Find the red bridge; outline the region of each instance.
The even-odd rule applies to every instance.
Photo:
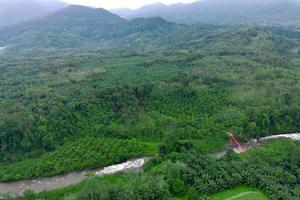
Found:
[[[232,145],[239,149],[239,150],[243,152],[247,152],[248,150],[249,149],[240,144],[232,132],[228,132],[228,136],[230,137],[230,141]]]

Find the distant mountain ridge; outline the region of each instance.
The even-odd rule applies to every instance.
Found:
[[[182,31],[182,34],[194,27],[181,24],[183,23],[192,24],[192,22],[196,23],[219,24],[221,25],[234,24],[260,23],[271,24],[270,22],[275,22],[279,24],[284,24],[288,21],[292,24],[297,24],[300,20],[300,2],[293,0],[243,0],[243,4],[238,0],[206,0],[189,4],[177,4],[169,6],[162,4],[154,4],[150,6],[146,6],[134,12],[138,18],[130,19],[121,17],[104,9],[73,5],[52,12],[42,17],[28,21],[8,26],[0,27],[0,47],[5,47],[5,52],[11,51],[44,50],[49,50],[88,47],[108,48],[121,45],[126,46],[143,45],[154,46],[162,41],[168,41],[168,37],[174,33]],[[121,14],[125,15],[133,11],[131,10],[123,10]],[[169,20],[181,22],[179,23],[169,22]],[[158,13],[163,12],[161,17]]]
[[[40,19],[11,26],[0,28],[0,46],[8,46],[8,49],[20,50],[29,49],[47,49],[52,48],[56,49],[67,48],[76,48],[86,46],[110,46],[116,44],[133,45],[137,43],[141,44],[147,41],[151,41],[164,34],[177,29],[179,25],[167,21],[159,17],[134,19],[135,20],[128,20],[121,17],[106,10],[99,8],[92,8],[88,7],[71,5],[50,15]]]
[[[215,24],[242,24],[275,25],[300,25],[300,1],[296,0],[201,0],[203,1],[198,1],[188,4],[174,4],[169,6],[159,3],[154,4],[142,7],[142,8],[134,10],[128,9],[120,9],[112,10],[112,12],[126,18],[147,17],[160,16],[167,20],[179,23],[192,24],[198,23]]]
[[[21,0],[4,0],[0,1],[0,26],[5,26],[36,19],[37,18],[50,14],[67,6],[67,4],[62,2],[58,0],[25,0],[27,1]]]

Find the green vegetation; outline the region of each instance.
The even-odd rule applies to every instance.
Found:
[[[40,158],[34,159],[30,159],[13,163],[9,165],[1,166],[0,169],[0,178],[2,181],[13,180],[27,179],[45,176],[51,176],[68,172],[90,168],[102,167],[126,161],[129,159],[144,156],[153,156],[158,150],[157,145],[140,142],[134,140],[123,140],[103,138],[97,138],[91,137],[89,138],[82,138],[74,142],[65,144],[63,147],[59,148],[53,152],[43,154]]]
[[[300,132],[300,96],[299,39],[292,33],[288,34],[284,31],[275,29],[211,26],[178,27],[158,18],[150,19],[139,20],[130,22],[130,30],[122,37],[116,37],[118,48],[85,48],[64,50],[57,46],[56,53],[50,49],[36,53],[35,48],[0,57],[0,180],[6,181],[54,175],[89,168],[95,168],[117,163],[131,158],[156,155],[154,159],[146,165],[145,172],[139,175],[132,174],[95,178],[76,186],[37,195],[29,193],[23,198],[32,199],[162,199],[173,198],[206,199],[213,194],[243,185],[259,189],[274,200],[298,200],[300,184],[299,144],[291,141],[275,141],[251,151],[250,155],[236,155],[230,152],[222,159],[216,159],[210,155],[220,149],[228,142],[226,131],[233,130],[241,141],[277,133]],[[88,38],[90,23],[67,34],[79,33]],[[142,45],[127,43],[127,41],[142,41]],[[144,33],[136,36],[135,31]],[[63,42],[69,45],[62,37]]]
[[[54,190],[52,191],[42,192],[38,194],[33,194],[29,191],[27,195],[24,197],[16,198],[17,200],[30,199],[41,199],[54,200],[63,199],[63,198],[72,194],[80,192],[83,188],[87,188],[87,185],[95,184],[96,181],[98,183],[96,183],[99,187],[99,183],[104,184],[111,184],[122,185],[126,184],[127,180],[130,180],[131,175],[125,174],[117,174],[115,175],[110,175],[103,177],[97,177],[90,178],[84,181],[79,184],[70,186],[65,188]]]
[[[212,195],[209,199],[212,200],[269,200],[269,198],[267,197],[262,193],[258,190],[253,188],[242,186],[231,190],[224,191],[217,194]]]
[[[114,47],[117,49],[121,46],[125,47],[130,46],[139,46],[151,43],[169,32],[173,32],[178,28],[183,26],[169,22],[159,17],[134,19],[135,20],[127,20],[100,8],[96,9],[82,6],[72,5],[66,8],[40,19],[9,26],[0,27],[0,47],[5,46],[9,46],[9,51],[14,53],[19,52],[36,52],[36,51],[49,53],[55,49],[66,49],[71,48],[76,51],[82,48],[92,49],[95,48],[109,48]]]
[[[299,165],[297,165],[298,160],[292,160],[296,154],[299,159],[299,142],[294,142],[287,140],[280,140],[270,142],[265,145],[252,150],[249,155],[243,154],[240,155],[228,153],[224,158],[217,160],[209,156],[201,154],[195,151],[191,150],[174,151],[169,154],[162,154],[148,163],[143,174],[120,174],[103,177],[92,177],[78,185],[39,194],[33,194],[29,193],[24,197],[19,199],[86,199],[167,199],[223,199],[234,197],[240,194],[244,194],[242,199],[249,198],[272,199],[279,200],[283,199],[298,200],[300,183],[299,180]],[[290,152],[285,150],[290,148]],[[254,192],[245,194],[250,191]]]
[[[261,200],[267,200],[269,199],[260,193],[254,192],[250,192],[248,193],[243,193],[239,195],[235,196],[229,199],[236,200],[256,200],[254,199]]]

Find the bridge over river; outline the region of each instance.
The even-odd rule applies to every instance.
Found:
[[[133,171],[140,171],[144,165],[150,158],[143,157],[143,158],[134,159],[123,163],[106,167],[101,169],[95,170],[88,170],[77,172],[70,173],[57,176],[41,178],[37,179],[12,182],[0,182],[0,194],[8,194],[12,196],[19,196],[23,194],[23,192],[29,189],[37,193],[56,189],[61,188],[72,185],[77,184],[85,179],[88,174],[92,174],[98,176],[102,176],[115,173]],[[296,140],[300,141],[300,133],[295,133],[293,134],[289,134],[275,135],[251,140],[247,145],[248,148],[254,147],[261,144],[266,141],[273,139],[280,139],[282,138]],[[237,150],[232,147],[228,147],[228,148],[215,154],[215,157],[221,157],[225,155],[228,150],[232,149]]]

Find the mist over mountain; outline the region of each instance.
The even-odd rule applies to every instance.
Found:
[[[126,9],[122,9],[114,10],[118,15],[101,8],[95,8],[73,5],[67,6],[59,1],[55,0],[30,0],[25,2],[20,0],[14,0],[12,1],[0,1],[6,7],[1,7],[2,25],[10,24],[10,26],[3,26],[0,30],[0,47],[21,51],[28,49],[50,49],[77,48],[87,46],[93,46],[108,47],[121,44],[131,46],[137,44],[153,43],[157,39],[159,40],[166,35],[180,27],[185,27],[177,23],[184,23],[189,24],[200,23],[226,25],[231,24],[253,24],[274,25],[278,24],[295,25],[299,24],[300,20],[300,5],[299,1],[293,0],[245,0],[242,2],[238,0],[207,0],[196,2],[189,4],[175,4],[170,6],[159,3],[148,5],[136,10]],[[15,13],[19,13],[15,15],[4,13]]]
[[[300,0],[235,0],[203,0],[188,4],[181,3],[170,5],[166,5],[162,3],[157,3],[143,6],[139,9],[115,9],[110,11],[124,18],[132,19],[142,17],[156,17],[158,16],[170,21],[178,23],[191,24],[203,23],[208,24],[247,24],[270,25],[296,25],[300,24]],[[15,24],[22,22],[33,20],[50,15],[54,12],[67,7],[67,4],[59,0],[0,0],[0,27],[3,26]]]
[[[248,24],[271,25],[295,25],[300,23],[300,1],[294,0],[242,0],[244,1],[236,0],[202,0],[204,1],[199,1],[189,4],[174,4],[169,6],[159,3],[148,5],[136,10],[126,9],[118,9],[111,11],[126,18],[129,18],[159,16],[174,22],[190,24],[199,23],[230,24]]]
[[[25,0],[27,1],[21,0],[0,0],[0,26],[10,25],[30,20],[44,16],[63,8],[67,6],[67,4],[62,2],[58,0]]]
[[[63,48],[76,48],[86,46],[93,46],[98,45],[103,47],[107,45],[123,43],[127,45],[131,45],[135,43],[142,43],[145,41],[151,41],[155,38],[160,36],[165,33],[176,29],[179,25],[167,21],[159,17],[134,19],[135,20],[127,20],[109,12],[105,9],[71,5],[50,15],[37,20],[22,23],[6,27],[0,28],[0,46],[10,46],[8,48],[20,50],[28,49]]]

